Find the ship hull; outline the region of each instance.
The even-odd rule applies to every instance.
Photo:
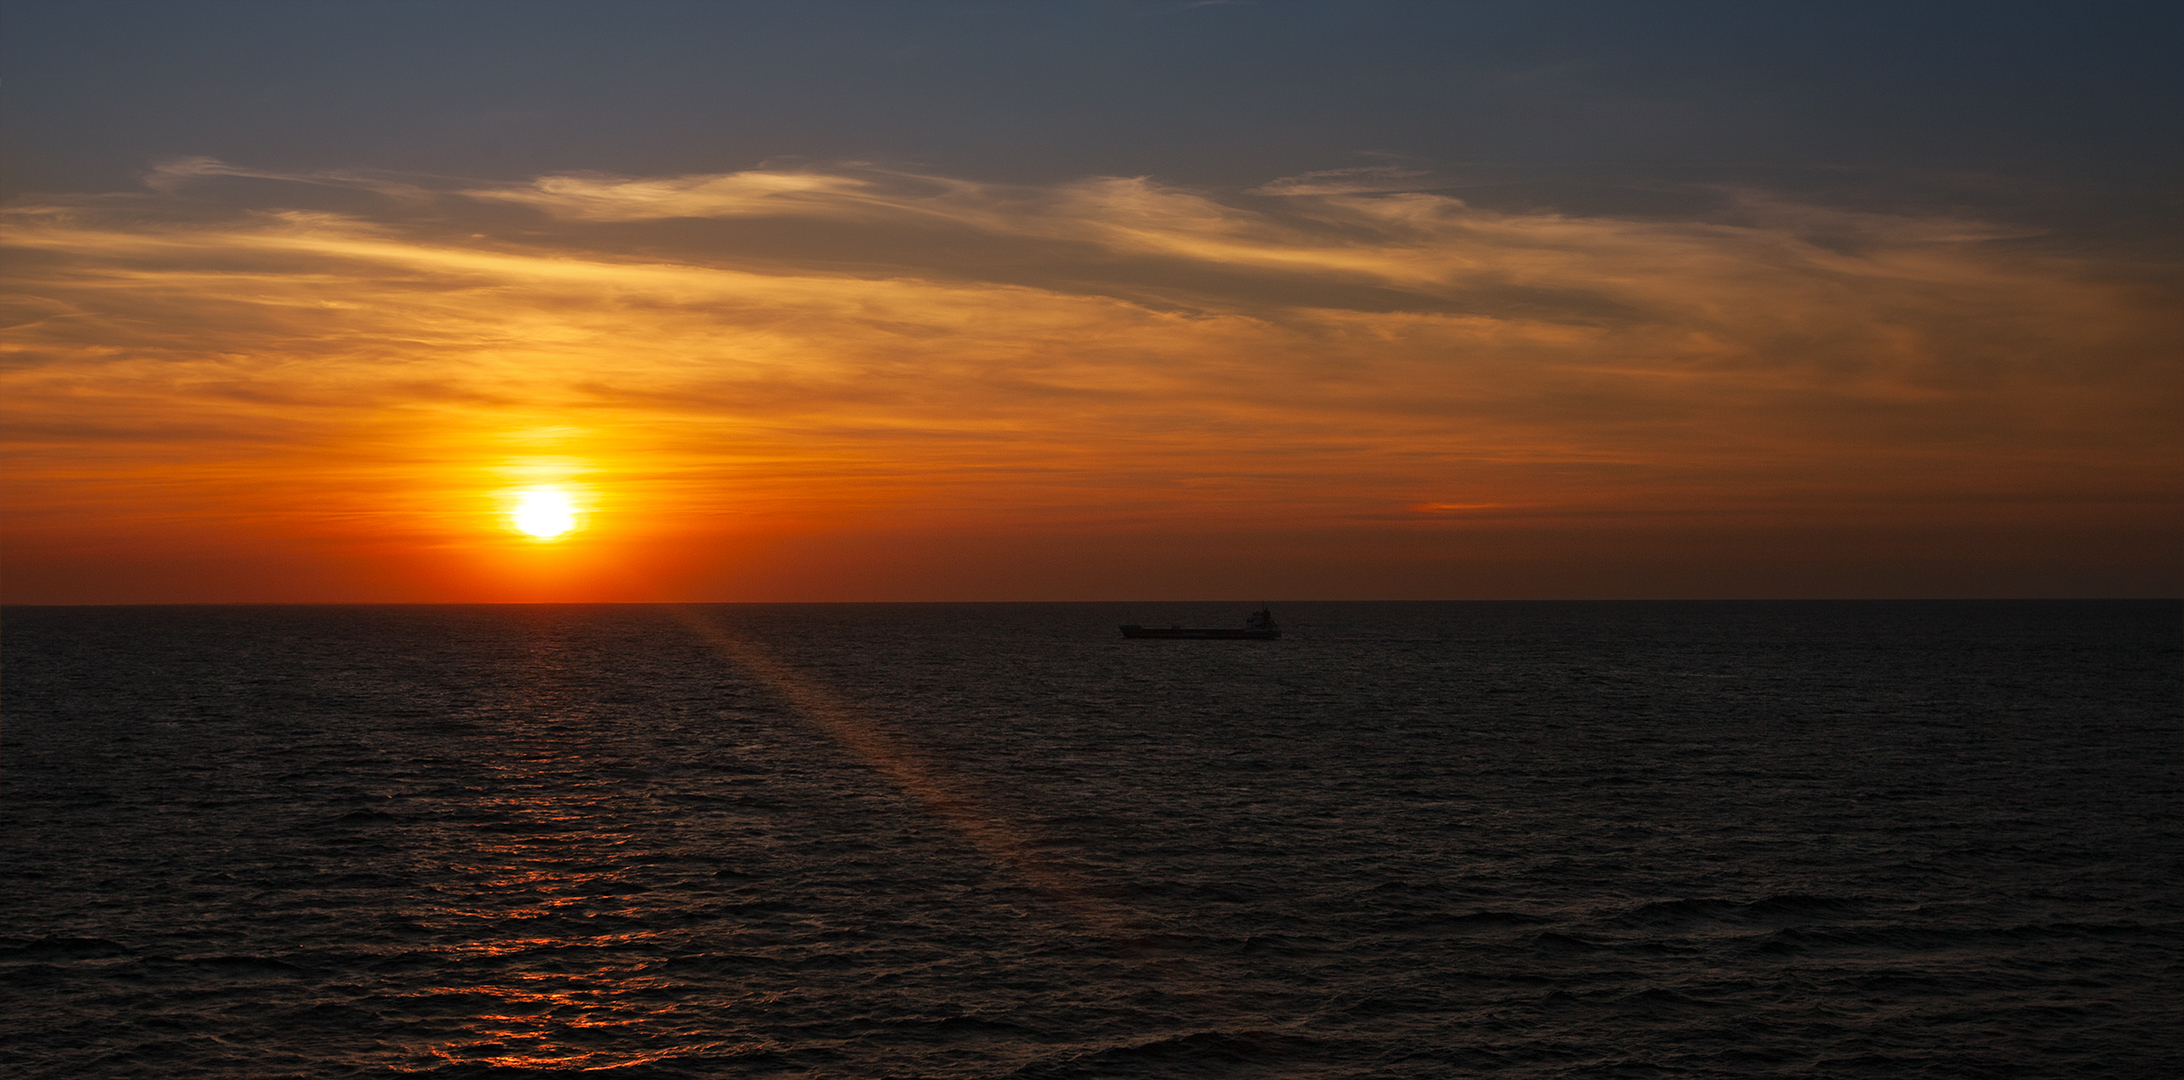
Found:
[[[1196,628],[1171,627],[1167,628],[1155,628],[1124,624],[1120,628],[1124,637],[1129,639],[1248,640],[1275,640],[1281,637],[1280,629]]]

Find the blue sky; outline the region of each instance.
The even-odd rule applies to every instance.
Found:
[[[15,2],[5,9],[6,190],[84,190],[123,185],[156,158],[204,155],[270,169],[370,167],[505,178],[581,169],[643,174],[727,171],[782,157],[873,160],[999,181],[1046,182],[1089,175],[1149,175],[1177,183],[1241,187],[1279,176],[1390,159],[1487,180],[1496,168],[1682,180],[1756,170],[1958,175],[1959,188],[1996,180],[2156,185],[2179,165],[2181,10],[2173,4],[1853,3],[795,3],[342,2]]]

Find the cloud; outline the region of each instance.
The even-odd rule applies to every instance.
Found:
[[[334,170],[299,173],[261,170],[236,166],[208,156],[187,156],[160,161],[146,172],[142,180],[148,188],[161,193],[173,193],[198,180],[222,177],[244,178],[362,190],[397,198],[421,199],[430,197],[431,188],[408,180],[382,173],[356,170]]]
[[[1391,165],[1380,165],[1308,172],[1297,176],[1278,179],[1247,190],[1251,194],[1278,196],[1313,196],[1418,191],[1440,186],[1427,171]]]
[[[612,494],[631,529],[925,527],[983,532],[1182,530],[1220,519],[1360,530],[1499,529],[1543,522],[1828,523],[1856,515],[1887,528],[1956,530],[2065,503],[2124,522],[2171,521],[2179,473],[2178,306],[2159,271],[2026,245],[2022,234],[1963,220],[1854,213],[1737,191],[1713,219],[1672,221],[1485,210],[1435,193],[1342,187],[1374,170],[1337,170],[1275,183],[1315,197],[1266,204],[1129,177],[1030,188],[858,167],[790,167],[672,178],[552,175],[519,184],[257,172],[198,157],[162,165],[146,193],[45,199],[6,209],[11,324],[0,357],[12,527],[20,538],[221,519],[270,534],[336,537],[375,530],[445,545],[488,528],[490,486],[542,461]],[[277,196],[281,185],[354,189],[375,200],[326,211]]]
[[[757,170],[728,174],[634,179],[595,175],[562,175],[542,177],[524,186],[475,188],[463,192],[474,198],[505,201],[531,206],[561,219],[596,221],[647,221],[669,219],[836,212],[866,201],[864,194],[873,185],[859,179],[814,172]]]

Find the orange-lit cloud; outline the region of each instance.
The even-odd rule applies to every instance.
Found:
[[[1458,563],[1531,564],[1532,583],[1614,551],[1660,570],[1658,591],[1705,591],[1706,566],[1841,562],[1815,537],[1861,538],[1876,565],[1938,564],[1952,545],[1998,543],[2025,567],[2090,534],[2122,580],[2164,580],[2157,551],[2177,534],[2183,439],[2175,291],[2156,269],[2052,249],[1977,221],[1847,212],[1729,191],[1705,221],[1486,211],[1442,194],[1398,191],[1401,169],[1316,173],[1229,196],[1120,177],[1033,189],[843,166],[648,179],[575,175],[498,185],[359,174],[276,175],[194,158],[155,170],[149,193],[26,200],[5,212],[11,274],[4,394],[9,598],[90,600],[99,560],[185,559],[208,584],[184,598],[858,598],[1038,595],[1041,565],[1054,595],[1141,595],[1158,576],[1083,549],[1158,554],[1160,538],[1235,533],[1262,545],[1214,594],[1397,594],[1429,564],[1447,572],[1425,594],[1464,594]],[[508,556],[507,493],[539,483],[582,492],[589,524],[580,539]],[[1007,581],[934,567],[969,549],[1013,552],[1023,563]]]

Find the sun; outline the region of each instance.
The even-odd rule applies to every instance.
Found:
[[[510,518],[516,530],[538,541],[552,541],[560,539],[576,527],[577,515],[575,505],[566,491],[556,487],[535,487],[520,492]]]

